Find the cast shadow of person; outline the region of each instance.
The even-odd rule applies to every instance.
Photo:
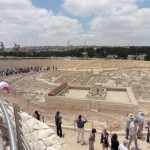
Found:
[[[137,148],[133,147],[129,150],[137,150],[135,149]],[[140,150],[142,150],[141,147]]]

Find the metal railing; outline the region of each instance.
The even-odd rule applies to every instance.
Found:
[[[63,124],[62,126],[64,127],[73,129],[75,132],[77,129],[77,124],[76,122],[77,118],[75,119],[76,118],[64,117],[61,119],[63,120]],[[101,126],[103,129],[104,125],[105,127],[106,121],[105,121],[89,120],[88,118],[88,121],[85,126],[85,130],[89,131],[93,128],[95,128]],[[42,120],[40,120],[44,123],[47,123],[48,125],[55,126],[55,119],[54,115],[46,114],[42,114]]]
[[[18,150],[17,145],[16,139],[12,125],[12,123],[11,123],[9,115],[5,106],[1,100],[0,101],[0,106],[4,115],[5,118],[8,131],[9,138],[11,150]]]

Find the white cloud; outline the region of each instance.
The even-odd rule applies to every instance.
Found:
[[[40,9],[33,6],[30,0],[0,0],[0,41],[2,41],[5,43],[6,47],[11,46],[13,46],[13,41],[18,42],[18,44],[25,45],[50,45],[67,44],[68,36],[73,35],[77,35],[81,33],[82,33],[82,27],[79,21],[75,19],[70,18],[63,16],[55,16],[52,12],[45,9]],[[65,39],[64,43],[61,43],[63,37],[64,41]]]
[[[126,45],[130,44],[137,45],[150,45],[150,8],[140,8],[137,3],[144,0],[64,0],[63,8],[74,17],[68,17],[64,15],[62,10],[60,10],[61,14],[56,15],[50,10],[37,8],[33,5],[31,0],[0,0],[0,41],[4,42],[6,47],[12,47],[14,41],[22,46],[27,45],[67,45],[67,41],[69,40],[71,44],[78,45],[83,45],[83,41],[86,40],[87,44],[108,45]],[[79,16],[87,21],[83,23],[83,24],[75,17]],[[86,17],[92,18],[89,20],[85,19]],[[86,25],[86,29],[83,28],[83,25]]]
[[[64,0],[63,8],[70,13],[74,15],[84,16],[97,15],[103,15],[107,14],[106,15],[113,12],[115,9],[119,9],[125,7],[129,5],[134,5],[136,1],[137,2],[142,0]]]
[[[144,1],[142,0],[89,0],[63,0],[65,1],[63,6],[65,10],[73,15],[78,16],[84,17],[88,16],[92,16],[92,18],[90,22],[89,23],[89,34],[94,36],[95,41],[100,44],[113,45],[126,45],[130,44],[137,45],[150,45],[150,8],[141,8],[138,6],[138,2]]]

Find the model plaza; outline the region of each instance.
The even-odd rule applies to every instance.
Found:
[[[70,119],[75,120],[77,115],[81,112],[85,114],[85,116],[89,116],[89,118],[95,127],[99,127],[100,131],[108,121],[117,123],[115,130],[122,130],[124,127],[124,117],[128,112],[136,114],[140,111],[145,111],[145,114],[149,115],[149,108],[150,104],[149,99],[150,95],[149,88],[150,68],[135,68],[132,63],[120,61],[118,64],[117,61],[113,61],[109,64],[107,60],[66,60],[43,60],[42,63],[38,60],[32,64],[34,62],[29,60],[25,62],[25,60],[21,60],[19,64],[23,66],[25,63],[29,66],[36,64],[42,66],[42,70],[37,73],[21,74],[3,77],[3,79],[13,85],[13,87],[15,94],[20,96],[23,99],[21,100],[26,102],[25,108],[27,108],[28,112],[32,113],[34,107],[41,110],[45,113],[52,115],[52,117],[56,110],[62,110],[64,118],[69,116]],[[64,126],[73,127],[75,122],[66,120],[62,122],[66,125]],[[52,67],[57,65],[58,70],[53,70]],[[50,66],[51,69],[47,71],[45,66]],[[88,126],[87,124],[87,129],[92,127],[90,122]],[[55,91],[51,96],[48,94]],[[132,68],[126,66],[128,63]],[[55,122],[47,120],[52,124]],[[18,62],[14,61],[13,65]],[[62,87],[63,83],[66,85]]]
[[[88,118],[88,121],[85,126],[85,130],[90,131],[92,127],[97,129],[98,135],[106,127],[109,133],[113,133],[115,132],[122,136],[120,140],[124,140],[125,127],[125,117],[127,113],[131,113],[136,116],[141,110],[145,113],[144,118],[146,124],[150,116],[150,103],[149,99],[150,95],[150,84],[149,80],[150,76],[150,70],[147,62],[142,62],[143,67],[138,68],[139,62],[134,61],[134,63],[131,61],[124,62],[123,60],[73,60],[67,60],[63,59],[59,60],[20,60],[12,60],[8,60],[1,64],[6,64],[0,67],[7,70],[8,66],[16,67],[25,67],[24,65],[31,67],[40,66],[41,70],[37,71],[32,70],[27,73],[20,73],[1,77],[0,80],[8,82],[13,88],[12,92],[8,95],[2,92],[1,95],[12,102],[18,104],[21,108],[21,109],[31,115],[36,110],[40,111],[41,115],[41,121],[43,121],[52,127],[55,126],[54,117],[57,110],[61,111],[62,119],[62,127],[66,135],[64,138],[70,146],[73,144],[75,149],[77,145],[74,143],[75,139],[73,139],[76,129],[75,120],[80,113]],[[146,135],[146,129],[144,128],[143,134]],[[85,138],[88,138],[88,131]],[[99,147],[99,142],[97,142],[97,146]],[[67,139],[68,136],[72,138]]]

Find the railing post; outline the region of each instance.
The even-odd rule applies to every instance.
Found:
[[[74,131],[76,131],[76,120],[74,120]]]
[[[42,116],[43,124],[44,122],[44,113]]]
[[[91,129],[93,129],[93,120],[91,123]]]
[[[3,135],[1,129],[0,130],[0,150],[4,150],[3,141]]]
[[[17,143],[18,141],[18,148],[19,150],[23,150],[24,149],[22,144],[23,142],[21,136],[23,136],[23,134],[21,130],[22,128],[21,120],[21,116],[19,115],[20,113],[20,107],[16,104],[14,104],[14,113],[16,125],[17,139],[18,139]]]

